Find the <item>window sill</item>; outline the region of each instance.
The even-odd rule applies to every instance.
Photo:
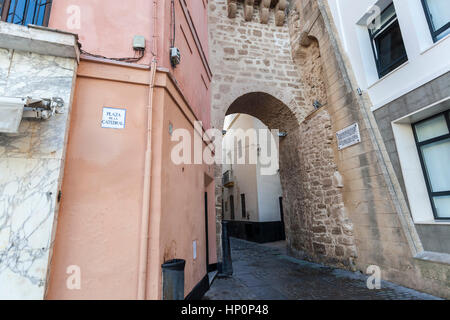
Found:
[[[401,65],[384,76],[380,78],[371,84],[369,85],[367,89],[371,89],[372,88],[390,76],[394,73],[395,73],[399,70],[403,68],[410,63],[407,61]]]
[[[416,222],[414,223],[417,225],[450,225],[450,220],[446,221],[441,221],[437,220],[439,221],[431,220],[433,221]]]
[[[414,256],[415,259],[427,262],[438,263],[448,265],[450,265],[450,254],[444,253],[434,252],[428,251],[424,251]]]
[[[425,49],[422,51],[421,51],[420,55],[423,55],[435,47],[439,45],[446,40],[450,38],[450,34],[448,34],[448,35],[429,46]]]

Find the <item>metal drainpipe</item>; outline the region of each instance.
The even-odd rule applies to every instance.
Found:
[[[138,289],[137,295],[139,300],[146,300],[147,296],[147,284],[148,262],[149,231],[150,209],[151,176],[152,162],[152,120],[153,110],[154,92],[157,64],[157,46],[156,35],[157,5],[157,1],[153,1],[153,15],[154,19],[153,32],[153,52],[154,56],[151,65],[151,72],[149,92],[149,103],[147,109],[147,142],[145,158],[144,184],[143,191],[143,199],[141,221],[141,236],[139,256]]]

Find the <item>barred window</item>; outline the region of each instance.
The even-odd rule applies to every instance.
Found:
[[[50,11],[52,3],[52,0],[0,0],[0,9],[1,21],[17,24],[24,25],[28,25],[30,24],[44,26],[48,26]]]

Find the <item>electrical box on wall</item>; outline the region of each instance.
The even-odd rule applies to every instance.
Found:
[[[133,39],[133,46],[134,50],[139,51],[144,51],[146,48],[146,41],[144,36],[136,35]]]
[[[176,67],[181,61],[181,54],[178,48],[174,47],[173,46],[170,50],[170,58],[172,67]]]

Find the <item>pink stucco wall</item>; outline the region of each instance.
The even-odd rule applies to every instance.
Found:
[[[179,82],[180,87],[187,99],[192,105],[194,111],[200,120],[202,120],[206,128],[210,128],[210,119],[211,113],[210,102],[211,98],[210,94],[211,78],[211,74],[208,70],[208,65],[203,62],[200,55],[201,51],[208,60],[207,8],[204,4],[204,0],[191,0],[187,2],[187,9],[192,18],[194,25],[194,34],[190,30],[189,24],[185,17],[185,12],[180,5],[177,5],[175,11],[177,16],[175,46],[180,49],[182,56],[182,63],[174,69],[172,71]],[[199,35],[196,42],[195,35]]]
[[[127,66],[84,58],[80,63],[75,93],[63,183],[61,207],[56,234],[47,299],[137,299],[137,290],[142,207],[146,128],[148,97],[152,51],[157,52],[158,65],[170,71],[172,78],[165,72],[159,72],[154,104],[155,116],[152,137],[152,163],[150,208],[147,299],[161,299],[161,264],[168,259],[179,258],[187,260],[185,294],[189,293],[206,274],[205,215],[204,193],[208,191],[209,233],[209,264],[216,264],[215,206],[214,183],[205,184],[206,176],[213,176],[212,168],[201,165],[175,166],[170,159],[170,137],[168,133],[169,124],[192,131],[194,120],[201,120],[207,129],[210,124],[210,91],[211,75],[208,65],[207,0],[188,0],[183,11],[180,0],[176,0],[176,45],[182,52],[182,63],[174,69],[169,63],[170,31],[170,1],[157,1],[156,11],[151,0],[106,1],[102,0],[54,0],[49,27],[77,33],[84,50],[97,55],[119,58],[133,56],[132,41],[134,34],[143,35],[147,41],[147,53],[139,63],[143,67]],[[125,130],[102,129],[100,123],[102,106],[127,108],[127,125]],[[82,290],[70,290],[66,287],[67,269],[71,265],[80,266],[82,274]],[[72,5],[78,5],[80,12],[81,28],[73,31],[67,23]],[[197,259],[193,259],[192,241],[198,241]]]
[[[136,288],[138,268],[140,217],[141,211],[145,145],[146,111],[148,92],[148,86],[116,81],[110,81],[78,76],[72,112],[62,191],[62,198],[56,234],[48,296],[49,299],[132,299],[136,297]],[[101,129],[102,106],[107,106],[127,109],[127,125],[125,130]],[[66,270],[71,264],[81,267],[82,290],[68,290],[65,283],[68,276]],[[96,68],[81,62],[79,73],[86,73],[86,68]],[[116,73],[126,71],[120,68],[116,68],[109,71]]]
[[[207,129],[210,125],[210,93],[211,75],[208,64],[209,54],[207,16],[208,0],[186,0],[186,11],[182,9],[181,1],[175,0],[175,10],[176,14],[175,23],[176,30],[175,39],[175,46],[180,49],[182,57],[182,63],[174,69],[170,64],[169,53],[171,34],[171,1],[157,1],[156,11],[153,6],[153,1],[144,0],[111,1],[97,0],[54,0],[50,18],[49,27],[77,33],[83,50],[93,54],[114,58],[132,57],[135,55],[132,45],[134,35],[141,35],[146,38],[147,50],[144,59],[140,60],[139,64],[149,65],[152,58],[152,52],[157,53],[159,66],[170,69],[177,80],[181,90],[197,116],[204,124]],[[80,14],[80,29],[73,29],[73,7],[78,6]],[[205,56],[206,62],[202,60],[201,56]],[[154,36],[157,44],[153,44]]]
[[[175,165],[171,160],[171,154],[173,147],[180,142],[172,142],[169,130],[170,123],[174,129],[186,128],[193,133],[192,123],[182,114],[180,109],[170,96],[168,91],[161,96],[162,102],[165,107],[158,122],[162,124],[161,143],[156,151],[161,154],[161,183],[160,188],[161,214],[159,263],[176,258],[186,259],[185,280],[185,292],[186,296],[205,276],[207,269],[206,259],[205,204],[205,193],[208,192],[209,252],[209,264],[216,263],[215,219],[214,196],[213,167],[205,165]],[[193,246],[195,240],[197,244],[197,255],[194,259]],[[156,290],[157,294],[162,290],[161,286]],[[161,283],[161,277],[156,282]],[[161,274],[156,272],[152,273]]]
[[[82,45],[82,49],[91,53],[113,58],[128,57],[134,57],[134,52],[132,44],[134,35],[143,35],[147,40],[147,46],[151,45],[151,41],[153,34],[152,20],[153,14],[153,1],[143,0],[111,1],[97,0],[53,0],[52,9],[49,23],[49,27],[68,31],[79,34],[79,40]],[[73,5],[79,7],[80,26],[79,30],[73,19],[77,18],[73,15],[74,11]],[[150,50],[147,50],[145,59],[141,60],[141,64],[149,64],[151,59]]]
[[[148,70],[83,60],[79,68],[72,113],[62,190],[61,206],[56,232],[47,299],[137,299],[138,272],[143,193],[143,182],[149,75]],[[147,292],[147,299],[160,299],[162,290],[161,264],[168,260],[176,258],[186,260],[185,283],[185,295],[189,294],[207,273],[204,192],[208,192],[209,234],[209,265],[217,262],[215,234],[215,224],[213,168],[205,165],[175,165],[171,159],[171,151],[176,142],[171,141],[169,123],[174,129],[183,128],[193,132],[194,115],[166,73],[159,73],[155,93],[152,138],[152,161],[150,209]],[[127,109],[126,129],[121,130],[101,128],[102,109],[106,106]],[[68,278],[67,266],[79,266],[81,270],[81,290],[71,290],[65,285]],[[193,255],[193,241],[197,241],[197,259]]]

